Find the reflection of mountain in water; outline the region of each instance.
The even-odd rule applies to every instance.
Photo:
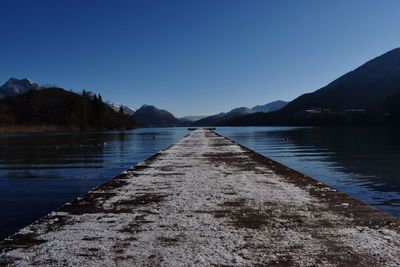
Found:
[[[307,128],[283,127],[253,127],[251,128],[219,128],[218,132],[232,139],[290,167],[337,188],[355,197],[374,205],[380,206],[384,210],[400,217],[400,168],[400,141],[398,137],[400,133],[400,128],[346,127]]]
[[[283,132],[282,135],[286,135],[289,139],[293,141],[295,146],[301,146],[312,147],[312,151],[319,153],[320,150],[325,150],[333,153],[327,154],[327,161],[333,162],[338,169],[343,172],[358,174],[355,178],[360,179],[360,182],[376,190],[385,192],[392,191],[400,191],[400,180],[398,177],[399,171],[398,167],[400,163],[400,141],[398,138],[400,129],[387,128],[355,127],[347,128],[308,128],[298,129],[297,131]]]

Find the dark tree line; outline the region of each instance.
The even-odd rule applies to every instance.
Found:
[[[384,100],[381,106],[381,109],[387,116],[388,121],[393,124],[400,124],[400,93],[399,93],[388,96],[385,100]]]
[[[13,97],[5,97],[0,99],[0,125],[22,125],[26,124],[33,125],[55,125],[64,128],[78,128],[82,130],[129,129],[136,127],[133,118],[115,111],[103,102],[101,95],[97,95],[83,91],[82,95],[67,91],[56,87],[30,91],[24,94]]]

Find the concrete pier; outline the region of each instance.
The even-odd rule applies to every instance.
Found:
[[[400,230],[398,220],[378,210],[237,144],[208,130],[197,129],[175,144],[84,195],[16,233],[0,243],[0,266],[198,266],[400,266]]]

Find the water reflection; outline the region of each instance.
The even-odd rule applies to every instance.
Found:
[[[2,212],[0,223],[0,239],[39,218],[70,200],[107,180],[122,171],[182,138],[187,132],[186,128],[165,128],[163,129],[141,129],[123,132],[30,134],[0,134],[0,208]],[[217,132],[280,162],[350,194],[395,215],[400,216],[400,150],[399,129],[385,128],[307,128],[285,127],[240,127],[236,128],[218,128]]]
[[[399,128],[353,127],[328,128],[298,127],[262,127],[230,128],[218,128],[218,132],[256,151],[345,192],[357,198],[376,206],[385,211],[400,217],[400,141],[398,137],[400,132]]]
[[[165,128],[163,129],[140,129],[132,131],[117,132],[65,133],[37,134],[0,134],[0,208],[2,212],[0,223],[0,239],[12,233],[23,226],[28,224],[81,194],[109,179],[138,162],[143,160],[180,139],[187,133],[187,128]]]

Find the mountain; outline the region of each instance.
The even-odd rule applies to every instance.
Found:
[[[311,93],[304,94],[290,102],[285,107],[278,111],[265,114],[258,113],[231,118],[221,122],[221,125],[261,125],[284,124],[304,124],[313,123],[317,124],[329,121],[340,123],[344,121],[351,121],[353,117],[363,117],[364,119],[368,116],[379,117],[378,110],[382,103],[389,96],[400,92],[400,48],[396,48],[367,62],[354,70],[349,72],[330,83],[324,87]]]
[[[380,107],[380,109],[386,116],[389,122],[389,123],[400,124],[400,93],[395,93],[397,94],[390,95],[383,101]]]
[[[144,105],[136,111],[132,116],[135,120],[138,123],[139,127],[170,127],[190,125],[190,122],[185,120],[179,119],[169,112],[165,110],[159,109],[154,106],[150,105]]]
[[[196,121],[192,122],[192,125],[195,126],[209,126],[213,125],[217,123],[225,118],[230,118],[226,116],[226,113],[222,113],[224,112],[220,113],[206,117]]]
[[[336,110],[341,110],[351,108],[374,109],[383,101],[386,96],[400,91],[400,47],[369,61],[356,69],[344,75],[322,88],[312,93],[302,95],[287,105],[284,111],[295,111],[302,109],[314,107],[329,108]]]
[[[236,108],[232,110],[225,114],[227,115],[224,116],[228,116],[228,117],[240,115],[248,114],[252,113],[251,109],[246,107],[238,107],[240,108]]]
[[[132,116],[136,111],[137,110],[128,107],[121,104],[114,103],[109,101],[104,102],[114,110],[115,111],[119,113],[122,106],[123,113],[129,116]]]
[[[14,96],[25,93],[26,92],[31,90],[35,90],[39,89],[39,86],[35,83],[28,79],[22,79],[10,78],[7,82],[0,87],[0,97],[3,96]]]
[[[279,100],[263,105],[258,105],[252,108],[245,107],[241,107],[233,109],[230,111],[226,113],[220,113],[210,116],[206,117],[194,122],[193,125],[196,126],[208,126],[215,125],[221,122],[235,117],[254,113],[259,112],[270,112],[278,110],[285,106],[287,102]]]
[[[83,93],[82,95],[59,88],[52,87],[39,90],[30,90],[25,93],[10,97],[0,98],[0,128],[5,130],[14,128],[23,129],[31,129],[35,130],[39,129],[52,128],[62,130],[93,130],[130,129],[136,127],[135,122],[130,116],[116,112],[107,105],[101,101],[101,97],[94,95]]]
[[[263,105],[258,105],[252,108],[252,113],[260,112],[264,112],[264,113],[276,111],[283,108],[284,107],[288,104],[288,102],[280,100],[279,100]]]
[[[208,116],[202,115],[195,116],[197,115],[194,116],[189,116],[181,117],[180,119],[193,122],[196,121],[197,121],[206,117]]]

